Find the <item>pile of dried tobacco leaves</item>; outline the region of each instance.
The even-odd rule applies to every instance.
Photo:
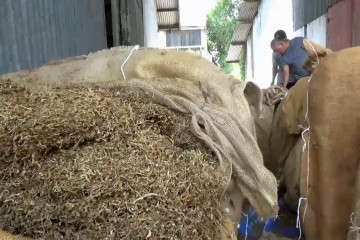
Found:
[[[152,101],[145,93],[100,88],[96,86],[76,85],[46,90],[28,91],[8,80],[0,79],[0,229],[38,239],[208,239],[212,239],[219,230],[223,219],[221,209],[221,187],[224,181],[218,174],[216,158],[203,143],[192,134],[189,128],[190,119]]]

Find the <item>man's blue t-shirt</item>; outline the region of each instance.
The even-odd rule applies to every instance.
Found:
[[[308,54],[303,43],[304,39],[303,37],[297,37],[289,41],[289,47],[286,52],[286,53],[282,55],[281,67],[283,67],[287,65],[289,66],[290,70],[293,74],[296,81],[303,77],[310,76],[309,72],[303,68],[303,64],[308,57]]]
[[[277,78],[277,85],[283,85],[284,78],[283,71],[283,67],[281,67],[282,57],[279,53],[275,52],[273,52],[273,66],[278,67]],[[295,80],[293,75],[291,69],[290,70],[289,82],[294,82]]]

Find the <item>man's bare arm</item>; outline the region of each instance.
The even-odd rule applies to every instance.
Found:
[[[276,76],[276,75],[278,72],[278,67],[275,65],[273,65],[272,72],[273,76],[272,74],[272,80],[271,85],[274,85],[275,80]]]
[[[289,66],[287,65],[283,67],[284,82],[283,83],[285,88],[288,88],[286,87],[289,82],[290,76]]]

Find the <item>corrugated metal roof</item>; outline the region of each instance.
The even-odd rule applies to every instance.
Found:
[[[330,7],[340,0],[294,0],[293,3],[294,26],[294,29],[297,30],[308,24],[319,17],[323,15],[327,12],[328,7]]]
[[[252,22],[258,11],[259,2],[243,2],[240,6],[238,21]]]
[[[260,1],[250,0],[252,1],[246,1],[246,0],[241,3],[239,13],[238,21],[235,26],[230,47],[228,53],[227,57],[226,62],[236,62],[240,61],[240,57],[242,46],[246,44],[247,38],[252,26],[255,17],[258,11],[258,8],[260,4]]]
[[[172,11],[174,12],[158,12],[157,17],[158,21],[158,25],[161,26],[165,26],[174,25],[179,23],[179,15],[177,11]]]
[[[252,23],[249,23],[237,22],[235,27],[234,32],[232,39],[232,43],[245,42],[252,26]]]
[[[226,57],[226,62],[229,63],[239,62],[241,55],[241,50],[243,46],[241,45],[231,45],[228,52],[227,59]]]
[[[159,9],[165,9],[178,8],[178,0],[156,0],[158,10]]]
[[[105,17],[104,4],[104,0],[84,0],[80,1],[76,0],[38,0],[34,1],[6,0],[1,0],[0,7],[0,54],[1,58],[0,63],[0,74],[22,70],[37,67],[51,60],[61,59],[84,54],[106,48]]]
[[[179,27],[179,0],[156,0],[157,8],[158,29],[161,30],[167,30],[178,29]]]

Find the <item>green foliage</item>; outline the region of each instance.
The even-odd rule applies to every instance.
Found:
[[[246,64],[245,66],[246,60],[246,45],[244,45],[241,51],[241,55],[239,63],[240,67],[240,79],[244,81],[245,81],[245,72]]]
[[[239,4],[239,0],[218,0],[217,4],[213,10],[208,14],[207,19],[208,48],[209,51],[212,56],[213,62],[220,66],[227,73],[231,73],[232,69],[232,65],[225,62],[226,58],[230,45],[233,33],[235,27],[238,9]]]

